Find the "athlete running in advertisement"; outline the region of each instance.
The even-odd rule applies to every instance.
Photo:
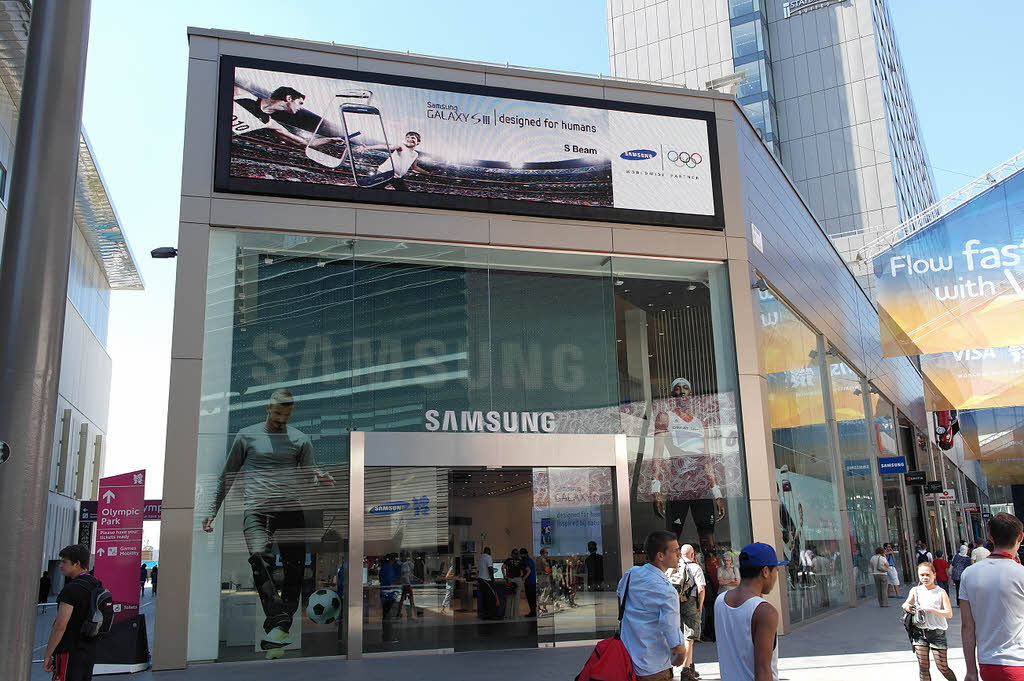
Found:
[[[654,455],[654,476],[650,483],[655,513],[666,520],[666,529],[681,536],[687,513],[691,514],[697,529],[701,550],[705,558],[705,567],[710,575],[717,575],[714,528],[716,523],[724,519],[726,511],[723,495],[717,481],[713,459],[708,451],[706,425],[694,415],[691,403],[692,385],[687,378],[676,378],[670,386],[671,397],[663,403],[655,418]]]
[[[306,552],[305,538],[306,522],[300,499],[309,488],[322,484],[333,485],[335,480],[329,473],[317,467],[309,437],[288,424],[294,408],[294,398],[288,389],[278,389],[273,392],[266,407],[266,421],[239,430],[217,484],[215,497],[202,521],[203,530],[212,533],[216,516],[233,484],[240,484],[243,498],[243,531],[254,581],[266,619],[263,626],[265,634],[260,645],[270,659],[283,657],[285,647],[291,643],[290,631],[300,599]],[[278,554],[283,565],[283,578],[279,589],[273,576]]]

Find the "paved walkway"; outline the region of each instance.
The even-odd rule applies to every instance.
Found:
[[[571,681],[579,671],[592,648],[588,645],[528,650],[438,654],[414,654],[391,657],[373,657],[350,661],[339,659],[286,659],[270,663],[262,661],[193,666],[186,670],[154,673],[149,671],[130,676],[130,681],[279,681],[283,679],[316,679],[400,681],[477,681],[484,676],[528,678],[532,681]],[[789,681],[863,681],[867,679],[917,680],[916,662],[899,618],[901,600],[890,599],[890,607],[881,610],[871,601],[865,601],[857,607],[840,611],[779,638],[780,678]],[[960,680],[964,677],[965,671],[959,631],[959,613],[955,607],[949,629],[949,664]],[[697,668],[704,681],[720,681],[714,644],[699,644],[696,650]],[[37,663],[33,670],[32,681],[42,681],[47,678]],[[933,668],[933,679],[942,679]]]

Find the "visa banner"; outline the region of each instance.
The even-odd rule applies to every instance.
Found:
[[[1006,408],[960,411],[958,415],[960,432],[965,444],[965,458],[969,460],[984,460],[1019,459],[1024,458],[1024,407],[1010,407]]]
[[[981,469],[988,485],[1015,485],[1024,484],[1024,458],[1019,459],[1009,460],[981,461]]]
[[[884,356],[888,357],[960,351],[971,348],[1005,347],[1024,343],[1024,325],[1007,321],[1024,317],[1024,173],[1018,173],[875,258],[873,262]]]
[[[924,356],[920,358],[922,371],[926,381],[934,390],[926,390],[926,408],[931,411],[981,409],[1024,405],[1024,345],[1007,347],[961,350]]]

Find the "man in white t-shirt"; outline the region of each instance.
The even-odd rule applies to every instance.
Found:
[[[1017,563],[1017,551],[1024,540],[1024,526],[1019,519],[1009,513],[998,513],[990,519],[988,525],[989,536],[995,547],[988,557],[964,570],[960,586],[961,616],[962,620],[961,631],[967,670],[966,681],[977,681],[980,673],[982,681],[1019,681],[1024,678],[1024,567]]]
[[[975,564],[989,556],[991,552],[984,544],[981,544],[971,552],[971,558],[972,564]]]
[[[494,577],[493,570],[493,560],[490,547],[484,547],[483,552],[478,559],[477,566],[478,577],[486,580],[493,581]]]

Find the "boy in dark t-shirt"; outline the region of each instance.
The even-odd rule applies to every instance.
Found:
[[[91,681],[95,659],[95,641],[86,639],[81,636],[82,625],[89,613],[92,589],[100,584],[87,570],[89,562],[89,550],[83,545],[70,545],[59,551],[61,572],[67,580],[57,599],[58,610],[55,622],[52,626],[44,657],[43,669],[47,672],[53,672],[53,681]]]

